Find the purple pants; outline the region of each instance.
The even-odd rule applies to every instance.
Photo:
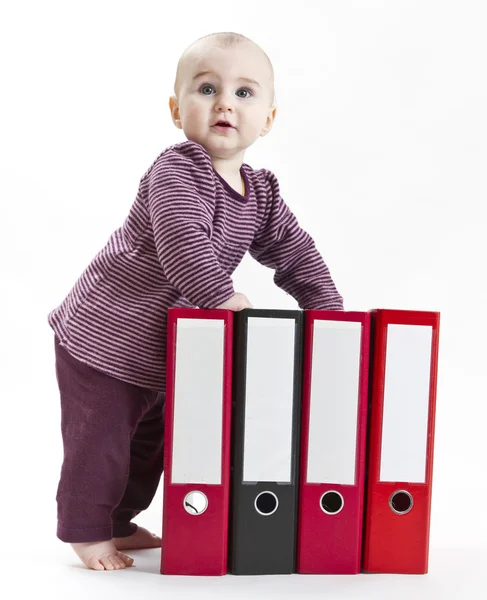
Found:
[[[55,335],[56,374],[61,397],[61,421],[64,455],[57,495],[58,515],[57,537],[66,543],[100,541],[131,535],[138,527],[131,521],[137,514],[148,507],[156,492],[163,469],[164,409],[165,394],[115,379],[78,361],[63,348]]]

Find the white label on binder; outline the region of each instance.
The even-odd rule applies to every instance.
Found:
[[[356,457],[361,338],[362,324],[358,322],[315,320],[313,338],[308,457],[307,483],[355,484]]]
[[[424,483],[426,478],[427,435],[428,427],[430,378],[432,342],[432,326],[389,324],[387,332],[381,460],[380,481],[393,482]]]
[[[190,483],[221,484],[222,458],[223,400],[224,330],[224,321],[213,319],[187,319],[179,318],[177,322],[174,412],[172,469],[171,483]]]
[[[244,457],[243,482],[256,482],[261,481],[287,483],[291,482],[292,436],[295,355],[295,330],[296,324],[294,319],[249,317],[248,322],[244,443]]]

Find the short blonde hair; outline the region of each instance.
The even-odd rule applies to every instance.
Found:
[[[195,46],[205,40],[209,41],[212,37],[214,42],[218,47],[227,48],[243,43],[251,43],[261,51],[265,57],[269,66],[270,74],[269,82],[271,91],[270,101],[273,105],[275,101],[274,78],[274,70],[271,62],[267,54],[252,40],[241,34],[233,32],[217,32],[200,37],[186,49],[181,56],[178,62],[174,86],[174,94],[178,95],[181,82],[181,68],[187,56],[190,55]]]

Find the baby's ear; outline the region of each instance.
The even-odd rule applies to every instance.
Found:
[[[177,98],[176,96],[172,95],[169,99],[169,106],[173,122],[177,128],[182,128],[180,118],[179,108]]]
[[[272,106],[269,110],[268,116],[267,117],[266,122],[261,132],[260,136],[262,137],[268,134],[272,128],[275,118],[277,110],[276,106]]]
[[[271,125],[272,125],[276,117],[277,111],[277,107],[273,105],[269,110],[268,118],[268,122],[270,118]]]

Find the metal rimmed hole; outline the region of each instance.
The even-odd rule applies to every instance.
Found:
[[[208,501],[207,496],[203,493],[198,491],[194,491],[187,494],[184,499],[183,504],[184,508],[189,514],[197,516],[205,512],[208,506]]]
[[[412,509],[413,505],[413,499],[410,493],[404,490],[399,490],[390,496],[389,504],[393,512],[397,514],[403,515],[407,513]]]
[[[320,506],[324,513],[332,515],[337,514],[342,510],[344,505],[344,501],[343,497],[338,491],[331,490],[322,495],[320,502]]]
[[[264,516],[268,516],[272,514],[277,510],[279,502],[277,497],[274,493],[267,491],[260,493],[256,498],[254,504],[256,511],[260,514]]]

